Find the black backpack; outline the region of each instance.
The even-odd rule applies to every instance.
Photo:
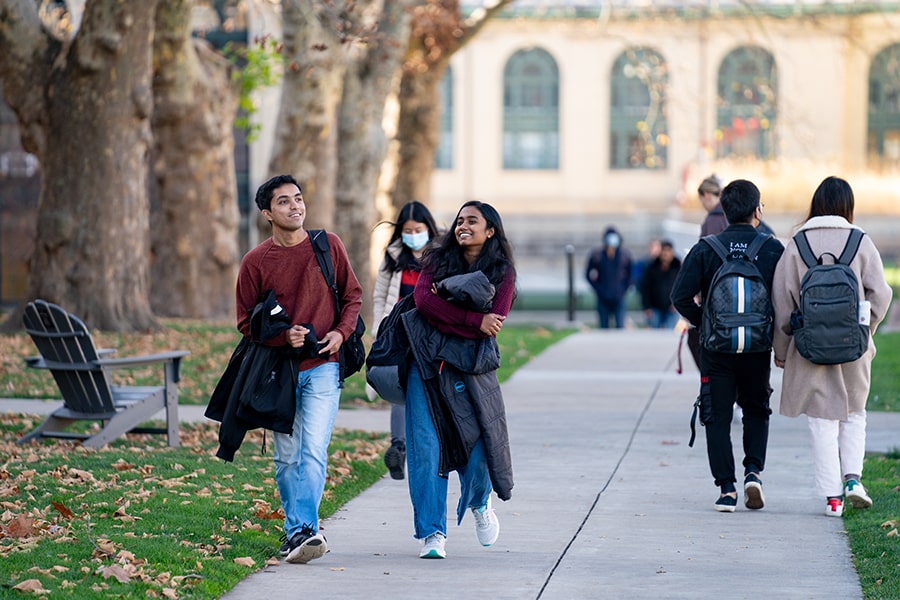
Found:
[[[701,343],[707,350],[732,354],[770,351],[772,344],[774,316],[769,287],[759,270],[756,261],[760,251],[771,235],[758,233],[745,252],[738,250],[729,252],[715,235],[706,236],[701,239],[712,247],[723,262],[714,274],[704,301],[700,335]]]
[[[366,327],[362,317],[358,316],[356,327],[348,339],[343,342],[339,351],[340,355],[340,367],[339,386],[343,388],[344,380],[351,375],[361,370],[365,363],[366,351],[362,338],[365,332]],[[324,230],[310,230],[309,233],[317,260],[324,277],[334,294],[336,309],[336,317],[335,324],[339,321],[342,308],[340,304],[340,293],[335,280],[334,271],[327,234]]]
[[[794,237],[800,256],[808,268],[800,283],[799,308],[791,312],[791,326],[796,348],[801,356],[814,363],[824,365],[840,364],[855,361],[865,353],[868,347],[869,326],[860,322],[860,306],[859,283],[853,270],[848,266],[855,257],[864,234],[860,229],[852,229],[842,252],[834,264],[823,264],[822,259],[827,252],[816,258],[803,231],[798,232]]]

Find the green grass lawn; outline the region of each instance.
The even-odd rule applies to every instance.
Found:
[[[898,432],[897,449],[885,455],[868,455],[865,460],[863,481],[874,502],[873,508],[865,510],[850,510],[844,514],[844,524],[848,534],[854,561],[866,599],[900,598],[900,432]],[[875,340],[877,353],[873,363],[870,396],[867,407],[870,419],[878,417],[872,414],[877,411],[900,412],[900,332],[876,333]]]

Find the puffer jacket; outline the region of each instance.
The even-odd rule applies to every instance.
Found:
[[[493,489],[501,500],[510,500],[513,484],[512,464],[504,402],[496,372],[500,365],[499,347],[494,337],[471,339],[443,333],[429,323],[415,308],[404,313],[401,318],[412,352],[412,356],[421,372],[427,398],[441,448],[440,475],[445,477],[452,471],[465,466],[478,439],[482,438]],[[493,294],[493,289],[483,286],[482,275],[479,271],[468,278],[457,279],[447,291],[463,302],[483,307],[489,299],[484,294]]]

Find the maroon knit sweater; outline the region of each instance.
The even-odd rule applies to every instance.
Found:
[[[311,323],[319,340],[335,328],[346,340],[355,328],[362,301],[361,286],[350,265],[345,247],[337,235],[329,232],[328,237],[338,290],[342,291],[341,301],[342,311],[340,323],[335,327],[335,306],[334,295],[319,267],[309,235],[302,243],[289,247],[278,246],[269,238],[247,253],[241,262],[236,289],[237,328],[244,335],[250,334],[250,316],[255,305],[259,302],[264,291],[274,289],[278,301],[290,316],[293,324]],[[317,358],[303,358],[298,367],[302,371],[324,364],[324,360]],[[287,332],[266,342],[266,345],[278,346],[287,344]],[[337,361],[340,353],[332,353],[330,360]]]
[[[433,273],[427,269],[421,273],[415,288],[414,295],[417,310],[425,317],[428,322],[442,333],[459,335],[464,338],[475,339],[489,337],[479,330],[485,313],[468,310],[432,293]],[[505,316],[509,314],[515,291],[515,272],[513,268],[509,268],[496,291],[490,312]]]

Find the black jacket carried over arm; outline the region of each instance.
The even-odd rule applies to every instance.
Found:
[[[504,402],[496,372],[500,364],[499,348],[495,338],[468,339],[455,335],[444,334],[430,324],[416,309],[402,313],[402,320],[414,358],[421,373],[430,410],[441,446],[440,475],[445,477],[452,471],[465,466],[478,439],[482,438],[493,489],[501,500],[510,500],[513,486],[512,466]],[[478,306],[485,306],[486,299],[475,289],[480,286],[476,276],[468,280],[474,285],[456,289],[457,297]]]
[[[205,415],[209,419],[221,422],[219,433],[219,448],[215,456],[231,462],[248,430],[260,427],[291,435],[296,405],[296,392],[299,352],[289,346],[279,347],[264,346],[261,342],[280,334],[291,327],[291,319],[278,303],[273,290],[268,290],[264,299],[254,307],[251,316],[251,336],[242,338],[232,355],[224,372],[211,396]],[[312,331],[303,345],[312,342],[310,347],[315,348],[315,335]]]
[[[676,278],[671,295],[672,302],[677,311],[696,327],[700,327],[702,316],[702,307],[695,302],[695,295],[700,294],[701,298],[706,297],[714,274],[723,262],[709,244],[701,240],[694,245],[684,260]],[[725,230],[716,236],[729,251],[739,248],[746,249],[759,232],[749,223],[730,224]],[[784,250],[782,243],[773,237],[764,244],[758,255],[757,266],[771,290],[775,268]]]

